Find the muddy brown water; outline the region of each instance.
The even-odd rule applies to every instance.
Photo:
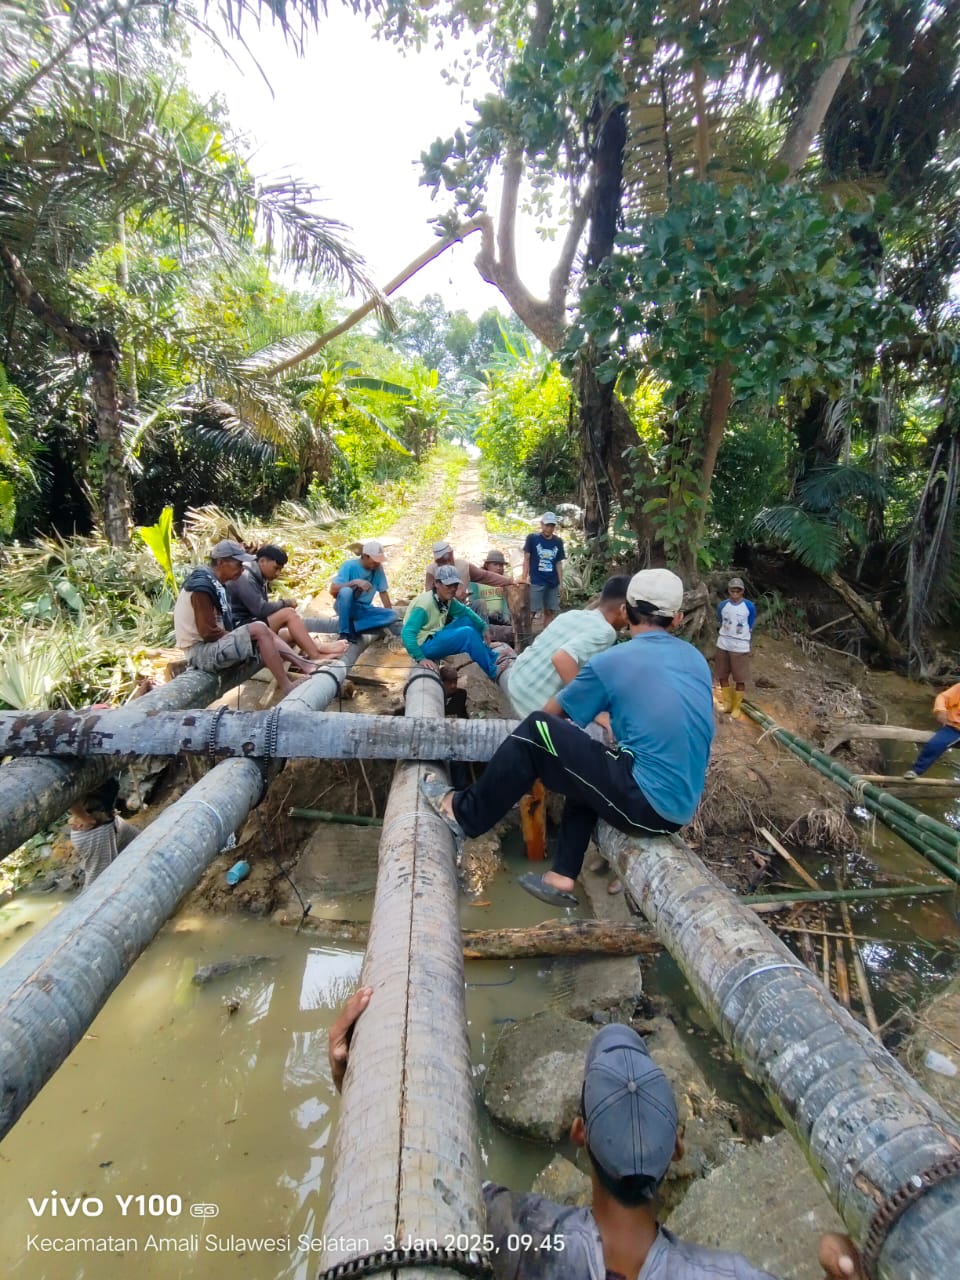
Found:
[[[85,1037],[0,1146],[0,1267],[3,1275],[33,1280],[111,1280],[134,1276],[160,1280],[303,1280],[317,1273],[319,1256],[309,1248],[322,1234],[338,1098],[329,1081],[325,1037],[334,1012],[359,979],[361,950],[318,945],[317,939],[256,920],[181,914],[163,930],[119,986]],[[569,964],[530,961],[468,964],[467,1011],[478,1090],[500,1028],[552,1004],[566,984]],[[486,1176],[525,1187],[554,1154],[551,1148],[518,1140],[497,1130],[481,1112],[481,1152]],[[464,899],[463,919],[474,926],[534,923],[550,911],[512,888],[509,871],[500,874],[476,907]],[[58,912],[64,898],[27,894],[0,909],[0,963]],[[253,953],[274,960],[199,987],[191,980],[198,967]],[[43,1252],[45,1241],[79,1238],[136,1242],[124,1253]],[[359,920],[370,913],[370,897],[339,898],[333,914]],[[193,1206],[216,1205],[217,1217],[191,1217]],[[276,1243],[269,1254],[250,1240]]]

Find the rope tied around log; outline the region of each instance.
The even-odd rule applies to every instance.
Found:
[[[438,1247],[400,1248],[390,1250],[381,1250],[337,1264],[318,1274],[317,1280],[352,1280],[357,1277],[376,1274],[391,1270],[418,1267],[433,1267],[453,1270],[474,1280],[488,1280],[493,1274],[492,1266],[485,1255],[475,1250],[468,1251]]]
[[[937,1162],[918,1174],[913,1175],[883,1201],[873,1218],[871,1226],[863,1245],[861,1253],[868,1275],[874,1277],[878,1275],[877,1267],[880,1252],[894,1225],[908,1208],[930,1190],[945,1181],[960,1176],[960,1155],[954,1155]]]

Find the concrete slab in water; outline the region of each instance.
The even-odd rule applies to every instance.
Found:
[[[667,1224],[675,1234],[692,1242],[744,1254],[752,1264],[786,1280],[810,1280],[821,1274],[816,1261],[820,1233],[846,1230],[812,1173],[802,1153],[786,1132],[772,1139],[737,1150],[732,1158],[692,1185],[680,1205],[670,1216]]]
[[[377,874],[377,856],[381,828],[319,823],[304,848],[292,877],[302,894],[335,897],[373,892]]]

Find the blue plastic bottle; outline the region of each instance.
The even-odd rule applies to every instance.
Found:
[[[226,882],[232,887],[249,876],[250,871],[250,864],[245,860],[238,860],[226,873]]]

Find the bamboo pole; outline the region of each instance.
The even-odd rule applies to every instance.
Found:
[[[298,712],[288,697],[271,713],[232,710],[141,713],[133,703],[130,708],[79,712],[0,712],[0,754],[68,756],[174,756],[183,753],[218,758],[276,756],[280,758],[345,759],[391,759],[488,761],[516,724],[516,720],[407,719],[389,715],[315,714]],[[323,666],[311,679],[327,683],[337,664]]]
[[[88,890],[72,901],[0,968],[0,1137],[4,1136],[82,1037],[118,983],[260,798],[265,786],[260,764],[251,760],[231,760],[218,765],[134,839]],[[337,691],[334,682],[310,680],[299,685],[286,701],[296,709],[325,706]],[[354,645],[336,664],[340,681],[359,651]]]
[[[849,1010],[851,1005],[849,978],[842,940],[838,939],[834,943],[834,966],[837,982],[837,994],[845,1009]]]
[[[4,858],[49,823],[61,817],[72,803],[101,784],[118,767],[118,762],[91,758],[80,762],[73,760],[36,759],[11,760],[0,767],[0,858]],[[123,708],[127,714],[140,719],[155,711],[172,711],[194,706],[205,706],[249,678],[258,668],[257,663],[247,663],[217,675],[190,669]]]
[[[793,891],[782,893],[754,894],[738,899],[745,905],[756,907],[761,905],[781,907],[791,906],[800,903],[817,902],[832,903],[864,901],[903,897],[920,897],[946,893],[957,894],[956,884],[930,884],[902,885],[868,888],[803,891]]]
[[[332,1190],[322,1233],[326,1239],[362,1238],[361,1255],[410,1236],[443,1242],[446,1236],[483,1234],[479,1148],[469,1045],[466,1032],[462,946],[458,918],[459,896],[452,836],[446,826],[424,803],[418,789],[423,766],[402,762],[397,768],[384,817],[375,900],[361,982],[374,988],[374,995],[353,1036],[333,1154]],[[416,670],[406,690],[407,716],[443,720],[443,693],[438,676]],[[454,1271],[414,1268],[402,1272],[413,1280],[455,1280]],[[326,1252],[319,1268],[350,1261],[348,1254]]]
[[[361,815],[341,813],[308,808],[290,807],[287,812],[289,817],[334,824],[365,826],[383,826],[383,818]]]
[[[840,909],[841,917],[850,950],[853,967],[868,1027],[876,1035],[880,1035],[880,1027],[877,1019],[863,962],[854,936],[848,904],[842,903]]]
[[[947,877],[960,883],[960,832],[923,814],[871,783],[859,783],[856,776],[826,754],[780,726],[752,703],[744,702],[743,710],[768,733],[859,802],[864,805]]]
[[[879,786],[890,787],[901,787],[905,790],[928,787],[929,788],[956,789],[960,788],[960,779],[949,779],[920,777],[912,779],[906,779],[901,776],[878,774],[855,774],[855,778],[859,781],[874,783]]]
[[[747,1074],[764,1090],[783,1122],[798,1141],[858,1246],[872,1245],[871,1273],[888,1280],[954,1275],[960,1244],[960,1187],[951,1172],[938,1173],[942,1162],[955,1162],[960,1154],[960,1129],[866,1029],[832,999],[789,948],[761,924],[681,841],[674,838],[632,839],[600,823],[599,844],[675,960]],[[889,1203],[903,1209],[898,1217],[885,1213]]]
[[[767,828],[761,827],[758,832],[788,864],[805,884],[815,891],[819,891],[821,887],[806,871]]]

